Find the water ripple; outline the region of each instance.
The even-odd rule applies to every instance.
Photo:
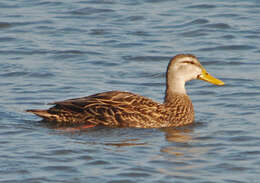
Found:
[[[15,41],[16,39],[17,38],[9,37],[0,37],[0,42],[6,42]]]
[[[209,34],[204,31],[200,29],[199,30],[185,31],[179,34],[182,36],[187,37],[202,37],[207,35]]]
[[[216,23],[214,24],[208,24],[205,26],[209,28],[220,29],[230,29],[231,27],[231,26],[225,23]]]
[[[44,0],[34,1],[2,0],[0,4],[1,10],[0,35],[0,51],[1,61],[0,74],[1,98],[0,113],[1,117],[0,130],[0,182],[107,182],[112,183],[131,182],[259,182],[260,149],[259,124],[260,99],[259,58],[260,47],[258,43],[259,37],[259,5],[252,1],[201,1],[137,0],[114,1],[110,0],[70,1],[49,1]],[[201,81],[187,82],[187,91],[192,99],[196,115],[195,124],[181,128],[151,129],[115,128],[98,127],[80,130],[42,122],[39,117],[23,112],[29,108],[45,109],[49,107],[47,103],[60,100],[88,95],[114,89],[137,93],[162,102],[165,86],[165,70],[168,62],[176,53],[193,53],[200,59],[203,66],[216,77],[224,80],[226,85],[221,88]]]
[[[97,8],[91,7],[85,7],[87,8],[83,8],[71,11],[70,13],[74,15],[92,15],[100,13],[104,14],[114,12],[114,10],[110,9]]]
[[[194,5],[188,6],[185,8],[198,9],[213,9],[217,7],[216,5],[204,4],[200,4],[198,5]]]
[[[195,25],[200,24],[198,25],[205,24],[209,23],[209,20],[201,18],[193,20],[192,21],[186,24],[187,25]]]
[[[150,61],[154,62],[153,61],[155,62],[165,60],[170,60],[170,58],[169,57],[159,56],[131,56],[127,55],[129,56],[123,56],[122,59],[126,61],[136,61],[141,62],[139,61],[148,62],[146,61],[152,62]]]
[[[224,46],[220,46],[205,48],[200,49],[197,51],[219,51],[234,50],[239,50],[243,51],[255,49],[257,48],[256,46],[246,45],[226,45]]]
[[[0,22],[0,29],[4,29],[8,28],[12,26],[10,23],[6,22]]]

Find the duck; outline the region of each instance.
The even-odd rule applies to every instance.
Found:
[[[129,92],[121,91],[110,91],[99,93],[84,97],[71,99],[50,103],[53,106],[48,109],[41,110],[37,109],[30,109],[26,111],[41,117],[44,121],[64,125],[84,125],[90,127],[94,127],[99,125],[113,127],[153,128],[178,127],[188,125],[194,123],[195,117],[193,105],[191,100],[186,91],[185,84],[186,82],[197,79],[205,81],[219,86],[224,85],[224,82],[210,75],[195,56],[191,54],[178,54],[171,59],[168,65],[166,73],[166,87],[164,101],[163,103],[156,102],[149,98]]]

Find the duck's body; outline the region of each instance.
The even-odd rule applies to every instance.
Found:
[[[194,120],[194,112],[191,100],[186,93],[185,86],[185,82],[194,79],[201,79],[219,85],[223,85],[223,82],[214,78],[208,74],[195,57],[191,55],[176,55],[170,62],[167,69],[167,83],[165,95],[165,99],[163,104],[158,103],[148,98],[133,93],[118,91],[111,91],[97,94],[81,98],[72,99],[59,102],[52,103],[54,106],[46,110],[29,110],[26,112],[31,112],[39,116],[48,121],[55,122],[61,124],[72,124],[97,125],[102,125],[114,127],[129,127],[148,128],[171,127],[183,126],[192,123]]]
[[[92,124],[97,125],[99,124],[114,127],[128,127],[151,128],[178,126],[186,125],[194,121],[194,114],[192,104],[188,96],[184,95],[176,94],[172,101],[173,102],[167,102],[163,104],[158,103],[148,98],[133,93],[118,91],[111,91],[107,92],[101,93],[86,97],[62,101],[53,103],[55,106],[47,110],[28,110],[49,121],[51,121],[66,124]]]

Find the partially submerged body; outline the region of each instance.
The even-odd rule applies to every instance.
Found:
[[[27,110],[39,116],[48,121],[69,125],[70,124],[83,124],[104,125],[114,127],[128,127],[151,128],[178,126],[188,125],[194,121],[194,114],[192,104],[188,96],[187,95],[177,94],[170,103],[167,102],[163,104],[158,103],[148,98],[128,92],[110,91],[81,98],[67,100],[53,103],[55,105],[47,110]]]

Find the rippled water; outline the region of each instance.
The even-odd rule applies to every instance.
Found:
[[[246,182],[259,182],[260,176],[260,113],[260,61],[260,29],[259,25],[260,5],[255,1],[203,1],[133,0],[115,1],[99,0],[85,1],[57,0],[53,1],[4,0],[0,2],[0,73],[1,101],[0,112],[1,116],[0,129],[0,182],[107,182],[111,183],[128,182],[201,182],[231,182],[235,183]],[[197,56],[210,73],[223,80],[227,84],[220,88],[201,81],[191,81],[187,87],[196,110],[196,124],[181,129],[114,129],[99,127],[81,131],[73,131],[54,129],[40,123],[37,117],[23,111],[29,108],[47,108],[48,102],[89,95],[98,92],[117,89],[141,94],[162,102],[165,88],[164,74],[169,59],[177,53],[191,53]]]

